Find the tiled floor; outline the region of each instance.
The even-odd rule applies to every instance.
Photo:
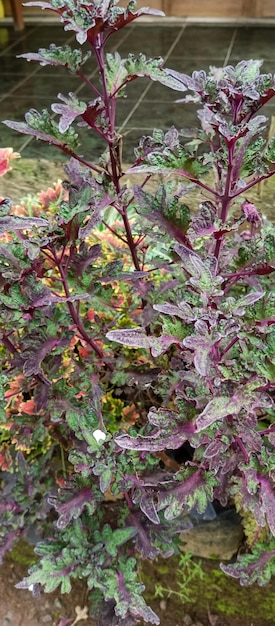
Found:
[[[163,56],[166,66],[189,74],[196,69],[206,69],[211,65],[219,66],[237,63],[240,59],[259,58],[264,60],[263,71],[275,72],[275,26],[246,26],[174,24],[155,25],[147,23],[128,27],[110,39],[110,50],[118,50],[122,57],[131,52],[137,53],[142,52],[150,57]],[[0,119],[23,120],[25,112],[32,108],[39,110],[50,107],[59,92],[66,94],[70,91],[77,92],[81,98],[89,97],[86,86],[82,84],[79,78],[52,66],[42,67],[36,63],[29,63],[25,60],[16,58],[17,55],[32,51],[37,51],[39,47],[48,47],[51,42],[60,45],[67,43],[75,45],[73,32],[64,32],[59,25],[45,24],[44,26],[28,25],[23,33],[15,33],[12,27],[0,27]],[[150,133],[154,127],[168,128],[173,124],[179,128],[196,125],[196,111],[193,105],[182,105],[174,102],[181,95],[161,85],[144,79],[140,79],[129,85],[127,99],[118,100],[117,125],[124,135],[124,149],[123,158],[125,162],[132,162],[133,150],[142,135]],[[32,138],[13,131],[1,124],[0,129],[0,146],[11,146],[25,157],[52,158],[57,161],[66,158],[56,149]],[[80,129],[81,148],[79,152],[89,159],[97,158],[104,147],[102,141],[92,133]],[[97,72],[93,58],[84,66],[89,77],[95,77]],[[265,113],[269,116],[275,112],[275,105],[270,105],[265,108]]]

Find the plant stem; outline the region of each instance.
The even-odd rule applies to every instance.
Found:
[[[102,95],[97,89],[94,85],[81,71],[82,70],[78,70],[76,73],[89,87],[98,97],[102,97]]]
[[[269,178],[275,174],[275,170],[273,170],[273,171],[258,177],[256,180],[254,179],[243,188],[242,188],[233,194],[231,195],[231,199],[233,199],[242,194],[245,194],[248,190],[254,186],[259,184],[260,182]]]
[[[56,146],[58,147],[66,154],[75,159],[92,170],[101,175],[103,170],[92,164],[79,156],[70,149],[65,147],[66,146]]]
[[[3,335],[2,336],[2,342],[5,347],[9,352],[13,354],[17,354],[18,353],[16,348],[15,347],[12,343],[7,336]]]
[[[109,146],[110,159],[112,172],[112,178],[115,189],[118,195],[120,192],[120,180],[121,174],[118,170],[119,165],[115,156],[115,144],[116,140],[115,129],[115,113],[116,109],[115,107],[116,101],[108,93],[106,78],[104,57],[103,50],[103,43],[102,34],[98,34],[98,47],[95,47],[94,50],[98,63],[101,76],[103,91],[103,99],[105,104],[106,112],[109,123],[108,135],[107,139]],[[121,210],[121,214],[123,221],[128,245],[132,258],[136,271],[141,271],[136,249],[136,244],[133,237],[130,224],[127,213],[126,206]]]
[[[222,203],[221,214],[220,218],[223,225],[226,221],[231,200],[230,193],[232,176],[233,164],[234,146],[228,145],[228,166],[225,185],[224,193],[222,199]],[[214,255],[218,261],[221,249],[224,236],[223,234],[216,242],[214,253]]]
[[[127,245],[128,243],[126,239],[125,239],[120,235],[110,226],[109,225],[105,220],[102,220],[102,224],[115,236],[120,240]]]
[[[103,359],[104,355],[102,351],[93,339],[89,336],[82,323],[72,302],[67,301],[67,304],[70,314],[75,325],[79,333],[83,338],[90,346],[100,359]],[[70,298],[70,292],[68,287],[67,280],[64,270],[56,253],[54,251],[54,256],[57,267],[61,277],[64,290],[67,298]],[[113,368],[110,364],[106,363],[106,366],[113,372]]]
[[[239,437],[236,437],[235,440],[243,454],[246,462],[249,463],[249,455],[246,450],[243,443]]]
[[[221,194],[216,191],[201,181],[196,178],[195,178],[190,174],[184,170],[175,170],[174,169],[173,174],[178,174],[186,178],[195,184],[208,192],[217,198],[221,199]]]
[[[229,351],[238,340],[239,339],[238,337],[234,337],[229,343],[225,349],[224,349],[220,355],[220,359],[222,359],[225,354]]]

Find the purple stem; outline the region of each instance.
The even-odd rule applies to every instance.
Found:
[[[226,347],[221,353],[220,356],[220,361],[223,357],[232,347],[239,339],[240,338],[236,337],[232,339]]]
[[[3,344],[9,352],[13,354],[17,354],[17,351],[15,347],[12,343],[7,336],[3,335],[2,338],[2,342]]]
[[[103,352],[92,338],[88,335],[75,309],[73,303],[68,301],[67,305],[73,321],[79,333],[83,338],[90,346],[100,359],[103,359]],[[64,290],[67,298],[70,298],[70,292],[68,287],[67,280],[64,270],[55,252],[54,253],[54,258],[59,272],[61,277]],[[113,367],[108,363],[105,365],[113,372]]]
[[[101,32],[98,36],[98,47],[93,48],[97,59],[102,80],[103,94],[103,98],[105,105],[107,117],[109,121],[108,138],[111,165],[113,182],[117,193],[119,194],[121,190],[120,187],[120,179],[121,175],[118,171],[117,163],[115,159],[114,151],[115,131],[115,114],[116,110],[115,105],[115,99],[111,98],[108,92],[107,87],[103,49],[103,38]],[[140,266],[137,255],[136,246],[133,237],[130,224],[128,217],[126,208],[124,207],[121,212],[122,218],[123,219],[127,242],[132,258],[136,270],[140,272]]]
[[[249,455],[246,450],[242,441],[239,437],[237,437],[236,435],[235,440],[243,454],[245,459],[246,463],[249,463]]]
[[[196,178],[195,178],[185,170],[176,170],[172,173],[180,175],[189,180],[198,186],[204,189],[213,195],[217,198],[221,199],[221,194],[220,194],[216,191]]]
[[[259,431],[258,431],[260,435],[271,434],[275,432],[275,425],[273,426],[272,426],[268,429],[263,430]]]
[[[125,239],[120,235],[110,226],[103,220],[102,219],[102,224],[120,240],[127,245],[128,243],[126,239]]]
[[[225,185],[224,193],[222,199],[222,203],[221,214],[220,218],[223,225],[226,221],[228,212],[230,205],[231,199],[230,194],[232,177],[233,163],[234,149],[234,145],[228,145],[228,166]],[[214,256],[218,259],[220,254],[222,243],[224,238],[224,234],[217,240],[214,252]]]
[[[81,71],[82,70],[78,70],[76,73],[89,87],[98,97],[102,97],[102,95],[97,89],[94,85]]]
[[[72,157],[81,163],[86,166],[90,169],[94,171],[99,174],[102,174],[102,169],[101,169],[82,158],[75,153],[71,150],[70,149],[65,147],[66,146],[56,146],[59,148],[66,154]]]
[[[275,173],[275,169],[267,174],[260,176],[256,179],[253,180],[249,183],[243,188],[231,195],[231,199],[235,198],[240,195],[243,194],[245,194],[249,189],[258,184],[262,181],[267,179],[274,175]]]

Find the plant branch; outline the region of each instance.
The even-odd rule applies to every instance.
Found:
[[[6,349],[12,354],[18,354],[18,352],[14,345],[13,344],[10,340],[6,335],[2,335],[2,342]]]
[[[102,220],[102,224],[120,240],[127,245],[128,243],[129,242],[120,235],[110,226],[109,225],[105,220]]]
[[[190,174],[184,170],[174,170],[172,174],[176,174],[180,175],[194,183],[196,185],[207,191],[207,192],[211,194],[215,197],[219,199],[221,199],[221,194],[210,187],[201,181],[196,178],[195,178]]]
[[[249,463],[249,454],[248,454],[242,441],[240,438],[240,437],[237,436],[236,435],[235,440],[238,445],[238,446],[242,452],[244,456],[246,463]]]
[[[71,157],[75,159],[92,170],[101,175],[103,170],[87,161],[81,157],[79,156],[70,149],[64,146],[56,146],[60,149],[66,154]]]
[[[230,196],[232,176],[233,166],[234,146],[230,145],[228,147],[228,165],[224,193],[222,199],[222,203],[221,214],[220,218],[223,225],[226,221],[228,212],[231,200]],[[218,261],[222,244],[224,239],[224,235],[222,235],[216,242],[214,253],[214,255]]]
[[[239,339],[238,337],[234,337],[229,343],[226,347],[221,353],[220,355],[220,359],[222,359],[224,356],[233,346]]]
[[[89,336],[82,323],[72,302],[67,301],[67,304],[70,314],[75,325],[79,333],[83,338],[90,346],[100,359],[103,359],[104,355],[102,351],[93,339]],[[62,266],[55,252],[54,254],[55,261],[62,280],[62,282],[66,297],[69,299],[71,294],[70,293],[67,282],[67,279]],[[110,364],[105,363],[112,372],[114,370]]]
[[[275,169],[267,174],[264,174],[260,176],[256,179],[254,179],[244,187],[239,190],[233,194],[231,195],[231,199],[233,199],[240,195],[245,194],[249,189],[263,181],[269,178],[275,174]]]
[[[82,70],[78,70],[76,73],[89,87],[98,97],[102,97],[102,94],[97,89],[94,85],[81,71]],[[80,96],[81,98],[81,93]]]

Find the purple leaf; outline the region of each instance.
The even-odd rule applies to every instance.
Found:
[[[51,3],[45,2],[41,0],[39,0],[32,2],[22,3],[23,5],[28,7],[30,6],[34,6],[39,7],[44,10],[45,9],[51,10],[55,12],[58,12],[58,9],[55,9]]]
[[[89,504],[89,514],[92,514],[91,507],[92,503],[92,509],[96,510],[96,504],[93,500],[91,487],[86,488],[80,489],[76,496],[68,500],[64,503],[60,502],[58,496],[49,496],[48,501],[49,505],[55,508],[59,515],[57,523],[56,522],[57,528],[62,529],[68,526],[68,525],[72,519],[77,519],[81,514],[84,508]],[[63,490],[66,496],[65,491]]]
[[[71,91],[68,98],[59,93],[57,97],[66,104],[53,103],[51,106],[52,111],[60,115],[59,128],[60,132],[63,133],[67,131],[75,119],[86,112],[87,106],[84,102],[77,100],[79,99]]]
[[[82,294],[71,295],[70,297],[60,296],[55,296],[49,292],[39,297],[32,301],[32,306],[35,308],[40,308],[45,306],[49,306],[53,304],[80,301],[86,300],[90,298],[90,294],[86,293]]]
[[[140,508],[149,520],[154,524],[159,524],[160,520],[157,511],[154,500],[152,499],[148,499],[147,491],[142,494],[140,501],[139,499],[139,504]]]
[[[91,233],[92,229],[96,227],[99,223],[101,219],[102,215],[102,211],[110,204],[110,198],[107,193],[104,198],[97,202],[94,207],[91,207],[91,216],[89,220],[79,230],[79,235],[80,239],[84,239]]]
[[[257,452],[261,452],[262,446],[262,439],[260,433],[258,432],[247,424],[244,423],[238,427],[238,434],[242,441],[244,442],[246,449],[250,449],[252,453],[252,451]]]
[[[182,433],[182,438],[180,438],[180,433],[175,431],[174,435],[168,436],[162,436],[160,439],[158,435],[149,436],[147,437],[139,435],[135,437],[125,434],[120,435],[114,439],[121,448],[131,450],[149,451],[153,452],[157,451],[161,451],[166,448],[169,449],[173,449],[177,441],[179,447],[186,439],[186,435]]]
[[[20,230],[31,229],[34,227],[44,226],[48,226],[48,221],[42,218],[34,217],[28,218],[13,216],[5,216],[0,218],[0,233],[8,232],[16,230]]]
[[[212,202],[208,201],[203,201],[199,206],[200,210],[198,214],[193,217],[191,223],[190,227],[194,232],[194,238],[207,236],[212,234],[216,231],[215,224],[215,219],[217,214],[217,210],[215,206]]]
[[[60,345],[60,339],[52,337],[43,342],[35,352],[26,358],[23,369],[25,376],[30,376],[40,374],[42,373],[41,366],[40,368],[41,363],[51,352],[59,343]]]
[[[197,276],[198,272],[196,268],[196,260],[200,267],[201,266],[206,267],[202,261],[199,255],[193,251],[182,244],[175,244],[174,248],[176,252],[180,257],[183,263],[184,270],[188,272],[192,276]]]
[[[41,66],[51,65],[65,67],[76,73],[80,66],[84,64],[91,56],[91,52],[89,51],[84,55],[80,49],[72,49],[69,45],[57,46],[51,43],[48,49],[41,48],[37,53],[30,53],[19,55],[17,55],[17,58],[25,58],[28,62],[33,61],[38,61]]]
[[[217,455],[222,455],[228,448],[228,444],[224,442],[219,439],[215,439],[207,446],[206,447],[204,453],[204,458],[208,458],[210,459],[216,456]]]
[[[268,525],[273,535],[275,536],[275,500],[274,485],[268,477],[263,476],[259,477],[260,487],[261,509],[265,513]]]
[[[114,341],[123,345],[145,349],[150,349],[150,339],[142,328],[134,328],[132,329],[123,329],[110,331],[105,335],[110,341]]]
[[[244,307],[249,306],[250,306],[260,299],[263,298],[266,292],[262,291],[253,291],[246,295],[239,298],[236,303],[236,306],[233,308],[232,313],[236,315],[244,315],[245,313]]]
[[[119,435],[115,438],[116,442],[122,449],[152,451],[161,451],[165,449],[178,449],[195,431],[195,426],[192,422],[184,423],[181,416],[177,414],[176,415],[181,424],[175,420],[174,423],[166,420],[166,429],[162,422],[165,418],[165,415],[170,416],[171,420],[171,412],[161,409],[160,412],[154,411],[149,411],[149,419],[152,424],[156,424],[159,426],[158,431],[148,436],[138,435],[134,437],[127,434],[127,433]]]
[[[260,554],[256,547],[254,554],[243,555],[239,555],[236,563],[227,565],[221,564],[220,567],[223,572],[235,578],[239,578],[241,586],[245,586],[256,582],[259,586],[263,586],[269,582],[274,571],[274,567],[275,549],[263,551]]]
[[[212,360],[211,357],[211,353],[213,342],[210,337],[205,337],[201,335],[197,334],[197,335],[194,334],[187,337],[183,340],[183,346],[193,351],[194,351],[194,364],[196,369],[201,376],[207,376],[209,372],[211,365]]]
[[[142,16],[149,16],[164,17],[165,13],[162,11],[157,9],[153,9],[149,7],[141,7],[138,11],[134,12],[130,11],[125,11],[119,15],[117,17],[114,21],[107,25],[103,21],[102,30],[106,30],[109,32],[115,32],[121,29],[128,24]],[[89,32],[88,37],[88,41],[92,37],[92,33]]]
[[[28,123],[12,121],[8,120],[4,120],[3,123],[10,128],[18,132],[36,137],[36,138],[58,147],[63,147],[64,142],[41,130],[32,128]]]
[[[147,336],[145,332],[142,328],[136,328],[132,329],[125,329],[110,331],[105,336],[110,340],[132,347],[137,347],[145,349],[151,349],[152,356],[159,356],[164,353],[174,343],[178,343],[178,340],[174,336],[164,335],[157,337]]]
[[[196,318],[192,309],[190,305],[183,301],[179,303],[179,306],[167,303],[158,305],[159,304],[153,305],[153,308],[158,311],[165,314],[175,316],[187,322],[193,322]]]
[[[248,222],[253,224],[262,222],[260,216],[256,207],[253,203],[246,201],[242,203],[241,208]]]
[[[243,406],[243,397],[236,394],[232,397],[224,396],[219,396],[210,401],[202,412],[197,418],[196,421],[197,431],[203,430],[209,426],[216,421],[221,420],[229,415],[234,415],[239,413]]]

